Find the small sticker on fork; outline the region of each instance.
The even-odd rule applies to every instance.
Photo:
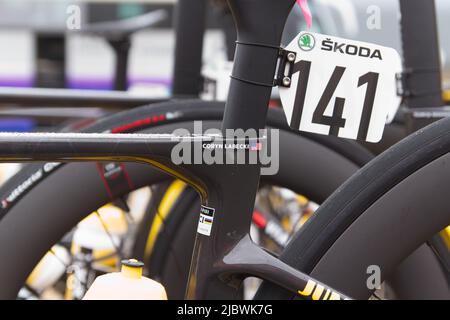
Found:
[[[214,218],[214,214],[215,210],[214,208],[207,207],[202,205],[200,209],[200,214],[198,226],[197,231],[199,233],[208,236],[210,236],[212,228]]]

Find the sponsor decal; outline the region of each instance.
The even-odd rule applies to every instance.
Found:
[[[215,209],[213,208],[207,207],[202,205],[200,210],[200,214],[198,226],[197,231],[199,233],[208,236],[210,236],[212,228],[214,217]]]
[[[313,49],[315,45],[315,39],[313,35],[309,33],[305,33],[299,38],[298,42],[299,48],[303,50],[304,51],[309,51]]]
[[[112,200],[124,190],[132,190],[133,184],[131,180],[123,163],[110,162],[106,163],[100,162],[96,164],[100,175],[100,176],[104,184],[106,191],[111,199]]]
[[[313,300],[341,300],[341,296],[337,293],[329,289],[327,289],[323,286],[311,280],[308,280],[307,284],[303,290],[298,290],[298,293],[302,296],[311,298]]]
[[[363,46],[353,44],[349,44],[342,42],[342,43],[334,41],[330,38],[326,38],[322,43],[321,50],[326,51],[330,51],[350,55],[355,55],[367,58],[383,60],[380,49],[373,49]],[[304,36],[300,37],[301,40]]]
[[[54,163],[48,163],[44,164],[44,166],[33,173],[25,180],[21,183],[8,194],[5,198],[1,200],[1,208],[4,209],[10,208],[11,204],[12,204],[17,200],[27,191],[33,187],[39,181],[50,173],[62,163],[58,163],[52,162]]]

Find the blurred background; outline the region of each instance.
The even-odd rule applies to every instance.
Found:
[[[0,86],[54,88],[95,89],[113,89],[115,58],[114,51],[103,36],[83,31],[84,27],[106,21],[116,21],[144,15],[149,12],[162,9],[166,12],[165,17],[145,30],[141,30],[131,35],[131,45],[127,75],[129,90],[146,90],[147,94],[162,96],[170,95],[173,62],[174,40],[173,22],[175,0],[107,1],[29,0],[0,0],[0,41],[2,48],[0,52]],[[399,10],[397,1],[387,0],[376,2],[380,10],[381,29],[368,29],[366,25],[373,1],[367,0],[310,0],[314,15],[314,29],[324,33],[392,46],[401,51],[399,28]],[[207,16],[203,61],[205,69],[227,58],[225,42],[222,30],[224,13],[220,6],[210,6]],[[450,76],[450,39],[445,36],[444,30],[450,30],[450,21],[444,18],[450,11],[450,2],[446,0],[436,0],[437,4],[445,86],[449,88]],[[285,43],[303,28],[303,21],[296,8],[288,27]],[[67,26],[68,21],[72,16],[71,5],[76,5],[80,8],[81,30],[70,30]]]
[[[143,87],[151,94],[160,96],[169,94],[173,61],[174,39],[173,22],[174,0],[124,1],[77,1],[55,0],[40,1],[32,0],[1,0],[0,5],[0,39],[3,49],[0,54],[0,85],[51,88],[96,89],[113,89],[115,59],[114,50],[109,46],[105,37],[85,32],[83,27],[107,21],[116,21],[144,15],[149,12],[162,9],[167,14],[156,23],[131,35],[131,45],[129,57],[128,89]],[[211,10],[207,22],[209,31],[206,35],[205,56],[212,51],[221,53],[223,45],[216,16],[218,13]],[[71,16],[70,5],[79,5],[81,17],[81,30],[68,30],[67,21]]]

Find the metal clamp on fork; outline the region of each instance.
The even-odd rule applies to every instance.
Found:
[[[273,46],[264,44],[236,41],[236,45],[242,45],[256,47],[263,49],[277,50],[278,56],[278,62],[274,78],[273,78],[272,82],[267,82],[263,80],[255,79],[248,79],[238,74],[235,74],[239,71],[234,68],[233,73],[230,77],[243,82],[266,87],[276,87],[274,86],[290,87],[293,72],[293,68],[296,58],[296,53],[292,51],[285,50],[284,48],[277,46]]]

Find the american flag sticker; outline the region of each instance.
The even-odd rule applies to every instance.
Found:
[[[197,231],[199,233],[208,236],[210,236],[212,228],[214,218],[214,214],[215,210],[214,208],[207,207],[202,205],[200,210],[200,214],[198,226]]]
[[[250,144],[250,151],[261,151],[262,149],[262,144],[261,142],[251,141]]]

